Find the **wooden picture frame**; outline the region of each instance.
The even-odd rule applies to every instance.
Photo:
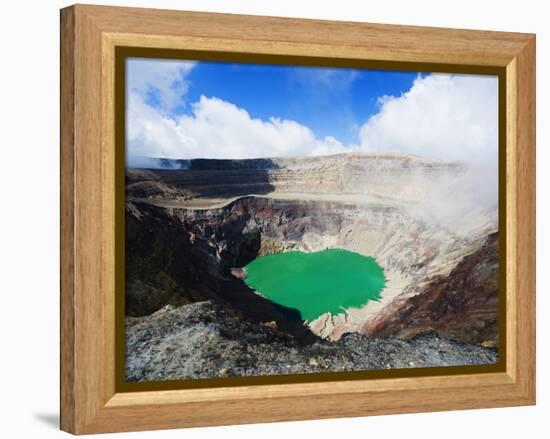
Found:
[[[527,34],[402,26],[81,5],[61,10],[61,430],[77,434],[368,415],[523,405],[535,404],[535,35]],[[501,79],[500,96],[504,109],[500,133],[504,148],[501,172],[501,200],[505,201],[505,317],[505,360],[501,369],[483,373],[406,376],[380,376],[331,382],[303,382],[121,392],[116,380],[116,341],[117,239],[116,219],[117,207],[116,138],[121,133],[115,129],[116,52],[120,47],[188,51],[221,59],[234,53],[253,58],[268,56],[345,66],[364,61],[375,66],[416,66],[441,71],[495,71]]]

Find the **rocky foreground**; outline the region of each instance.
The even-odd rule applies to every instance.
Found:
[[[355,333],[346,333],[336,342],[319,339],[305,344],[286,332],[279,330],[274,322],[259,324],[243,320],[239,313],[210,302],[199,302],[174,308],[169,306],[150,316],[137,318],[130,317],[126,318],[127,344],[126,381],[155,381],[234,376],[250,376],[292,374],[312,372],[331,372],[462,365],[494,364],[499,360],[497,351],[473,344],[446,339],[433,332],[423,334],[407,340],[392,337],[374,338]]]

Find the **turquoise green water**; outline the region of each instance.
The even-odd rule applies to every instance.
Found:
[[[383,270],[373,257],[367,257],[342,249],[331,249],[312,253],[294,251],[264,256],[253,261],[246,266],[247,276],[245,283],[273,302],[282,306],[298,310],[303,320],[312,320],[327,312],[335,314],[341,313],[344,308],[360,307],[372,300],[379,300],[386,281]]]

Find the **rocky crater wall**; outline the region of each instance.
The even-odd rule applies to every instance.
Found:
[[[468,255],[481,251],[489,233],[496,229],[496,211],[485,212],[472,220],[467,233],[443,223],[430,222],[415,213],[432,194],[429,187],[457,180],[464,171],[464,164],[428,161],[408,156],[347,154],[340,156],[300,159],[270,159],[254,161],[190,161],[189,169],[173,171],[155,170],[127,170],[126,244],[126,311],[129,316],[149,315],[167,304],[175,305],[209,300],[228,307],[252,321],[270,322],[303,340],[319,337],[337,340],[346,332],[406,336],[399,324],[407,315],[409,325],[416,314],[402,311],[423,301],[418,297],[412,306],[411,298],[432,294],[436,281],[445,292],[451,284],[448,276],[459,276],[453,270]],[[387,283],[380,302],[371,302],[361,309],[350,309],[337,315],[326,314],[312,322],[302,322],[298,311],[275,305],[249,289],[233,272],[259,256],[293,249],[313,251],[336,247],[375,257],[385,271]],[[455,303],[443,296],[438,301],[440,309]],[[417,325],[439,331],[446,329],[433,323]],[[460,338],[468,331],[455,330],[447,333]],[[489,328],[474,341],[491,337]],[[198,201],[206,203],[206,207],[197,208],[192,204]],[[458,297],[466,297],[466,287],[457,293]],[[208,207],[210,199],[223,202]],[[493,305],[487,305],[484,312],[496,309]],[[418,312],[425,321],[427,311]],[[468,312],[479,306],[472,302]]]
[[[127,174],[127,191],[134,196],[158,199],[187,199],[198,197],[230,196],[252,194],[264,194],[274,192],[288,192],[302,194],[344,193],[413,201],[428,197],[430,187],[445,182],[451,182],[464,172],[465,165],[461,163],[425,160],[413,156],[389,154],[368,154],[351,153],[328,156],[302,158],[234,160],[191,160],[188,169],[182,170],[164,169],[160,170],[128,169]]]

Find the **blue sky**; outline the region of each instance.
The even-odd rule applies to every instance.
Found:
[[[374,70],[186,61],[139,58],[129,58],[127,62],[127,114],[127,164],[139,167],[138,159],[143,157],[190,158],[244,158],[317,155],[341,153],[352,151],[379,153],[405,153],[436,159],[466,160],[481,162],[489,157],[493,160],[498,147],[498,78],[489,76],[440,74]]]
[[[359,127],[379,110],[378,97],[385,95],[399,96],[410,89],[418,73],[411,72],[347,69],[333,69],[317,67],[304,67],[213,62],[199,62],[186,77],[190,85],[183,103],[171,112],[172,116],[191,113],[192,109],[189,103],[198,101],[202,95],[209,97],[216,97],[247,110],[251,117],[267,120],[271,117],[293,120],[307,126],[320,138],[332,136],[345,143],[358,142]],[[150,102],[159,109],[158,96]]]

